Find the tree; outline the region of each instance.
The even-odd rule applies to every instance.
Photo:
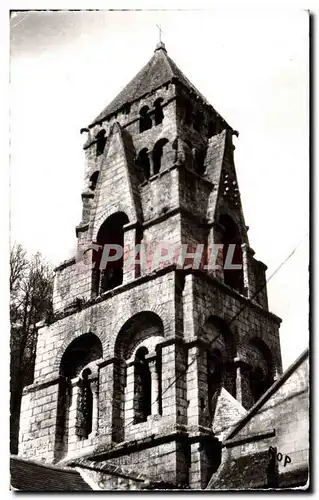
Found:
[[[10,453],[18,453],[18,442],[19,422],[22,392],[24,387],[32,383],[33,379],[37,337],[37,323],[53,314],[52,313],[53,271],[51,266],[39,252],[29,258],[26,252],[20,244],[13,246],[10,253],[10,318],[11,324],[10,347],[10,390],[11,394],[10,403]]]

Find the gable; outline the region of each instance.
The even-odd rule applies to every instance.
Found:
[[[240,229],[243,242],[247,241],[246,228],[241,203],[235,167],[232,158],[232,151],[230,151],[232,145],[231,137],[232,131],[224,129],[221,133],[210,138],[208,144],[205,161],[205,177],[213,183],[214,187],[210,195],[207,217],[208,219],[217,221],[221,213],[227,213],[232,217]]]
[[[136,182],[133,169],[133,161],[127,150],[119,124],[115,124],[112,129],[106,145],[105,152],[98,181],[96,188],[97,195],[93,207],[90,225],[92,226],[92,239],[94,242],[101,225],[108,217],[114,213],[122,211],[126,214],[130,222],[135,222],[137,219],[137,213],[138,195]]]
[[[242,406],[224,387],[222,387],[217,399],[212,427],[215,435],[220,439],[222,439],[226,432],[234,425],[238,422],[238,420],[246,414],[246,410]]]

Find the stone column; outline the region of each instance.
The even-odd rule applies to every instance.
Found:
[[[138,223],[129,223],[124,226],[124,234],[123,273],[123,284],[127,283],[133,280],[137,277],[137,271],[135,251],[136,246],[139,242],[137,241]]]
[[[253,402],[251,392],[249,381],[249,372],[250,368],[249,365],[238,357],[234,359],[236,370],[236,398],[239,403],[246,409],[248,409],[252,406]]]
[[[113,390],[114,372],[113,368],[114,358],[97,362],[99,369],[99,387],[98,410],[98,423],[99,435],[105,443],[111,443],[112,439],[112,425],[113,403]]]
[[[124,420],[125,424],[125,428],[130,428],[133,422],[134,418],[134,362],[132,362],[127,364],[127,373],[125,393],[125,408],[124,410],[125,414],[125,418]]]
[[[148,357],[147,355],[146,357],[151,375],[151,407],[152,415],[158,415],[159,413],[159,375],[157,371],[157,363],[156,356],[153,355],[153,356]]]
[[[217,246],[222,240],[222,233],[220,227],[217,223],[213,222],[214,223],[210,223],[209,232],[207,238],[207,260],[206,265],[208,266],[207,273],[211,276],[218,278],[222,281],[224,280],[223,265],[223,250]]]
[[[188,352],[188,366],[186,384],[187,382],[187,398],[188,402],[187,415],[187,419],[188,425],[196,429],[200,426],[207,426],[208,406],[209,406],[208,397],[207,361],[205,349],[205,344],[195,341],[190,344]]]
[[[93,397],[92,420],[92,436],[95,436],[98,432],[98,378],[94,378],[90,379],[90,385],[92,392]]]
[[[242,250],[243,270],[244,293],[250,300],[254,292],[254,281],[252,261],[253,256],[255,252],[246,244],[241,245]]]
[[[112,441],[117,443],[124,440],[125,428],[125,422],[124,424],[125,416],[124,412],[125,398],[126,372],[126,362],[118,358],[114,358],[113,369],[112,403]]]
[[[79,438],[78,435],[78,409],[80,390],[80,377],[74,377],[71,382],[71,402],[69,410],[68,427],[68,447],[67,451],[68,453],[76,450],[77,446],[77,442]]]
[[[191,460],[189,472],[189,485],[191,489],[201,489],[206,487],[207,483],[207,460],[204,452],[198,438],[197,437],[197,441],[191,443]]]
[[[154,165],[153,156],[150,151],[148,154],[147,152],[148,156],[150,165],[150,176],[151,178],[154,174]]]
[[[171,344],[161,346],[162,358],[162,412],[163,416],[171,416],[171,424],[175,423],[176,417],[176,378],[175,359],[175,355],[176,347],[174,343],[169,343]]]

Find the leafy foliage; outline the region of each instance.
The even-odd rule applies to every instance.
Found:
[[[10,318],[11,324],[10,347],[11,356],[10,365],[10,387],[11,397],[10,402],[11,420],[10,445],[12,454],[17,452],[19,419],[22,393],[23,388],[33,382],[33,378],[37,337],[37,323],[52,314],[53,270],[50,264],[46,262],[39,252],[29,258],[21,245],[17,244],[12,247],[10,254]]]

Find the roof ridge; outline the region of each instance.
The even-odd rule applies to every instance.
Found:
[[[156,58],[155,53],[152,58],[144,65],[140,72],[137,73],[136,77],[133,78],[133,80],[141,73],[145,70],[146,71],[146,75],[144,76],[148,76],[154,64],[155,56]],[[139,90],[142,86],[145,83],[143,82],[145,81],[141,80],[135,91],[135,93],[133,101],[135,100],[135,96],[138,95]]]
[[[161,50],[160,49],[159,54],[162,54],[162,58],[164,59],[166,66],[167,66],[172,78],[175,76],[172,68],[170,63],[170,59],[168,55],[166,50]]]
[[[180,80],[175,74],[176,69],[177,70],[185,80],[187,84],[194,92],[198,94],[198,95],[207,105],[211,106],[207,100],[201,93],[190,81],[184,73],[176,64],[167,54],[167,62],[169,63],[171,71],[173,72],[173,76],[176,76],[177,79]]]
[[[90,123],[89,128],[101,122],[112,115],[120,111],[125,104],[130,104],[145,96],[154,92],[168,83],[174,78],[182,85],[195,94],[208,106],[214,109],[208,101],[191,82],[179,68],[175,62],[169,56],[165,48],[160,47],[155,50],[153,55],[150,59],[132,79],[121,90],[95,119]]]
[[[128,477],[137,481],[144,481],[148,478],[144,473],[137,472],[129,467],[125,470],[125,465],[118,465],[111,462],[104,461],[100,462],[96,462],[96,461],[85,458],[79,458],[75,459],[73,463],[75,467],[80,468],[86,468],[92,470],[98,471],[99,472],[112,473],[116,475]]]

